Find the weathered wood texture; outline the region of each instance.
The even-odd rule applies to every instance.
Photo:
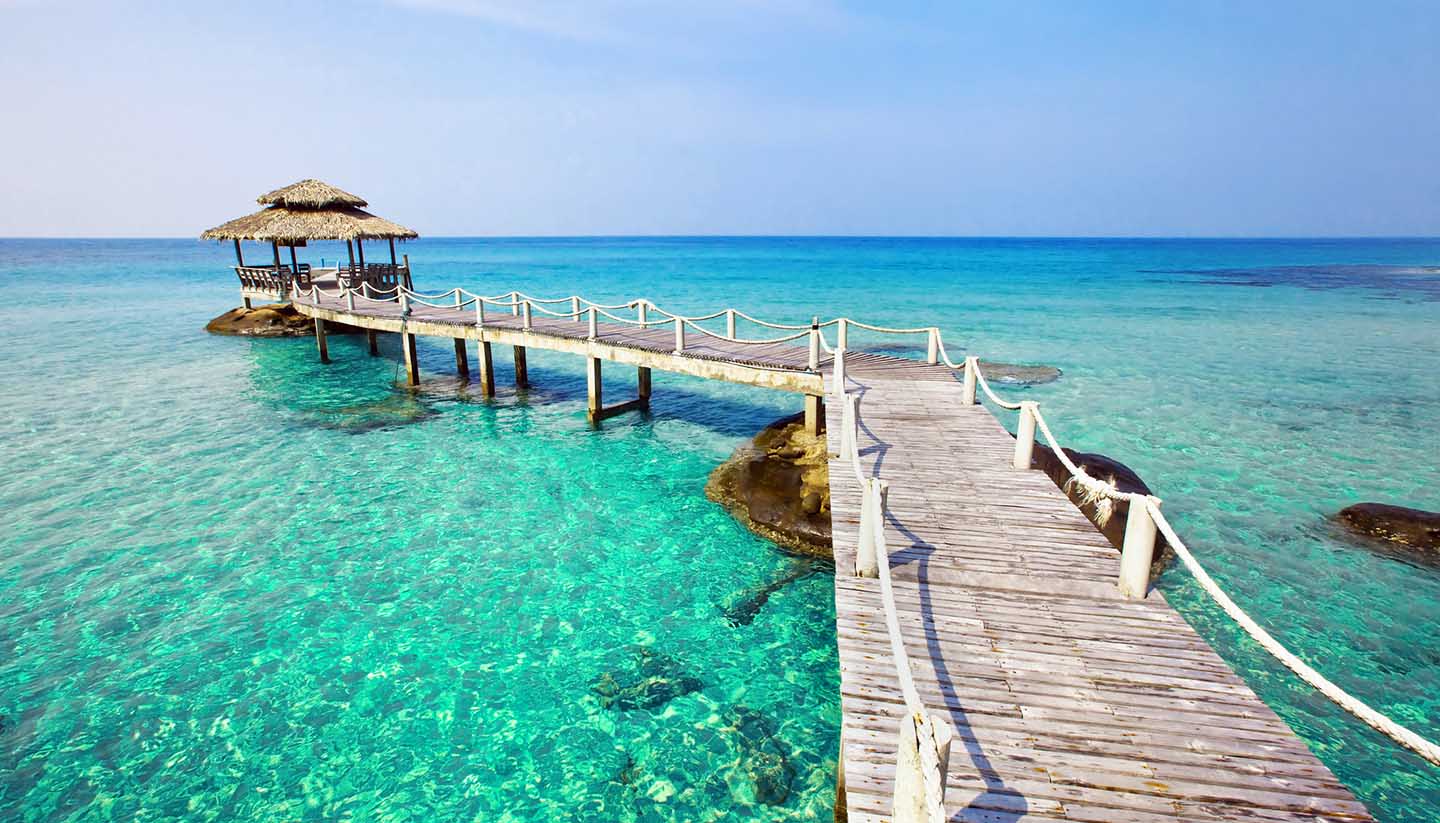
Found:
[[[887,535],[901,623],[917,686],[930,711],[946,715],[959,733],[951,750],[946,808],[955,821],[1081,820],[1086,821],[1369,820],[1367,812],[1293,733],[1155,591],[1143,600],[1127,600],[1115,588],[1120,556],[1042,472],[1012,469],[1013,439],[984,407],[963,405],[963,387],[946,368],[876,357],[846,357],[850,391],[859,393],[860,449],[866,471],[889,481]],[[904,710],[884,622],[878,580],[852,577],[861,492],[848,462],[831,460],[832,519],[837,561],[835,589],[843,716],[841,769],[850,821],[889,819],[897,749],[896,722]],[[832,454],[840,449],[841,408],[831,402],[827,427]]]
[[[1120,556],[1041,471],[1012,469],[1014,441],[984,407],[964,404],[963,386],[948,368],[894,357],[854,353],[847,355],[848,390],[859,394],[859,447],[866,472],[889,481],[886,533],[902,627],[918,690],[930,711],[946,715],[958,733],[950,754],[946,805],[952,820],[1012,823],[1028,820],[1122,821],[1370,821],[1368,813],[1294,734],[1155,591],[1141,600],[1123,598],[1116,585]],[[688,332],[685,357],[676,357],[674,328],[600,323],[593,341],[587,323],[534,314],[528,332],[517,315],[490,312],[481,330],[472,310],[416,306],[407,319],[394,304],[365,301],[351,312],[337,296],[325,295],[317,305],[296,302],[301,312],[366,328],[402,333],[407,362],[413,363],[413,334],[478,340],[480,374],[487,393],[494,392],[490,343],[514,345],[523,383],[523,346],[541,347],[640,366],[640,398],[647,397],[649,367],[817,395],[822,377],[806,370],[810,358],[804,340],[750,347]],[[904,710],[886,631],[878,580],[852,577],[861,492],[848,462],[831,461],[830,474],[843,723],[840,783],[852,822],[884,821],[891,814],[899,719]],[[840,451],[842,405],[814,403],[814,413],[825,415],[831,453]],[[592,406],[600,407],[597,360]]]

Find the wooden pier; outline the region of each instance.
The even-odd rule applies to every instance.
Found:
[[[830,484],[836,565],[835,590],[843,720],[837,804],[852,821],[1074,821],[1371,820],[1364,807],[1142,577],[1135,597],[1121,590],[1121,556],[1028,457],[1035,418],[1022,425],[1019,444],[975,398],[976,362],[969,358],[963,384],[946,364],[844,351],[845,321],[840,321],[835,358],[816,326],[770,343],[737,340],[734,313],[725,317],[726,333],[711,333],[642,301],[622,307],[583,306],[577,297],[560,310],[537,313],[538,302],[513,293],[496,307],[457,290],[432,300],[313,289],[293,297],[298,310],[316,318],[320,356],[326,357],[326,321],[401,335],[409,380],[419,381],[415,335],[455,339],[458,369],[468,374],[468,341],[474,341],[482,384],[493,394],[492,343],[513,346],[521,376],[526,347],[568,352],[587,357],[591,420],[605,418],[600,361],[639,368],[641,392],[627,407],[649,401],[651,368],[803,394],[812,428],[826,428],[831,448]],[[1147,570],[1154,526],[1133,540]],[[929,361],[937,361],[938,332],[931,332]]]

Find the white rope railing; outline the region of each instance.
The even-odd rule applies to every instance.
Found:
[[[878,478],[867,476],[860,459],[858,397],[846,392],[845,349],[836,349],[832,391],[842,410],[840,458],[850,466],[861,491],[861,512],[853,573],[860,577],[878,578],[885,623],[892,659],[906,712],[900,724],[893,801],[893,819],[899,823],[941,823],[947,820],[944,802],[950,743],[954,735],[953,727],[943,717],[930,715],[914,683],[912,665],[905,647],[896,604],[885,527],[887,517],[888,483]]]
[[[1440,746],[1388,717],[1344,690],[1292,653],[1238,606],[1205,570],[1163,515],[1160,498],[1140,493],[1126,493],[1088,474],[1063,451],[1035,401],[1007,402],[996,396],[985,380],[977,358],[967,357],[964,366],[969,384],[972,376],[990,400],[1003,409],[1020,410],[1015,463],[1017,468],[1029,468],[1036,426],[1068,474],[1092,499],[1105,498],[1129,503],[1122,553],[1118,586],[1129,597],[1144,597],[1147,593],[1157,531],[1165,540],[1209,597],[1253,640],[1307,684],[1359,720],[1433,764],[1440,767]],[[952,368],[958,368],[947,356],[943,361]]]

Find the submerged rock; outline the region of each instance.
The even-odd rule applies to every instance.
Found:
[[[789,752],[777,735],[776,723],[763,713],[741,705],[730,707],[726,714],[727,731],[735,736],[741,753],[741,766],[754,786],[756,801],[769,805],[781,805],[788,799],[796,773],[789,761]]]
[[[386,429],[416,423],[438,416],[434,410],[408,393],[395,393],[377,401],[314,413],[311,418],[319,427],[355,433]]]
[[[704,687],[703,682],[685,672],[676,659],[642,646],[632,647],[632,656],[625,666],[615,671],[603,673],[592,685],[592,691],[599,697],[602,707],[623,710],[654,709],[678,697],[698,691]]]
[[[1431,564],[1440,563],[1440,513],[1386,504],[1365,502],[1353,505],[1341,510],[1334,518],[1351,531],[1403,549],[1407,555]]]
[[[706,486],[707,497],[725,507],[750,530],[780,545],[809,556],[832,558],[827,444],[824,435],[809,435],[804,430],[803,415],[793,415],[769,425],[712,472]]]
[[[1034,385],[1052,382],[1059,379],[1063,373],[1061,369],[1046,365],[1029,365],[1000,363],[980,360],[981,371],[987,380],[993,383],[1001,383],[1013,385]]]
[[[207,324],[206,331],[214,334],[265,337],[301,337],[314,335],[314,323],[312,319],[302,314],[288,303],[259,306],[251,309],[240,307],[231,310],[213,319]]]
[[[762,585],[744,590],[731,604],[722,609],[726,620],[733,626],[749,625],[767,602],[771,595],[788,585],[817,573],[821,566],[812,560],[801,560]]]
[[[1130,503],[1126,501],[1118,501],[1089,491],[1080,486],[1044,441],[1040,438],[1035,444],[1033,462],[1036,467],[1044,470],[1062,491],[1117,549],[1122,548]],[[1070,460],[1092,477],[1113,487],[1120,492],[1153,495],[1149,486],[1129,467],[1118,461],[1101,454],[1079,452],[1065,447],[1064,452]],[[1163,535],[1157,535],[1156,549],[1152,566],[1152,579],[1167,565],[1173,553]]]

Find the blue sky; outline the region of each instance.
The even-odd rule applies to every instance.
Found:
[[[1440,2],[1201,2],[853,4],[815,0],[664,3],[647,0],[361,0],[320,3],[106,3],[77,0],[0,0],[0,76],[6,78],[0,134],[0,235],[189,236],[249,209],[258,193],[303,177],[317,176],[368,197],[375,211],[429,235],[604,234],[1235,235],[1440,235]]]

